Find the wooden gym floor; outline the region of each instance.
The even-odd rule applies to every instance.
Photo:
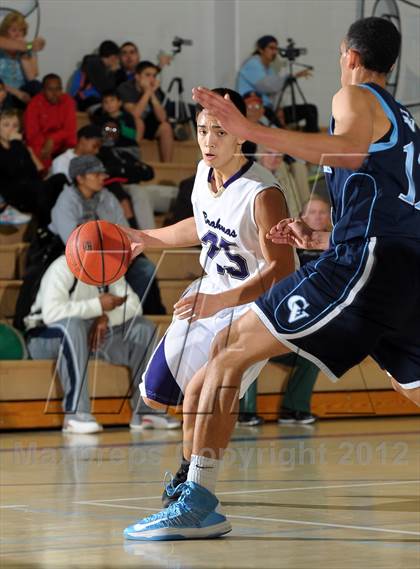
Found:
[[[122,568],[127,567],[189,569],[196,568],[378,569],[416,569],[420,566],[419,457],[419,422],[417,418],[363,419],[322,421],[313,427],[290,427],[269,424],[259,428],[236,428],[217,491],[233,524],[234,531],[223,539],[191,542],[123,542],[122,531],[126,525],[159,508],[163,473],[177,466],[181,433],[158,431],[131,434],[126,428],[108,429],[98,436],[63,436],[59,431],[7,433],[1,439],[1,549],[0,567],[76,567]]]

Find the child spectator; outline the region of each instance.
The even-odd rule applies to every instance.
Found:
[[[35,80],[38,75],[38,69],[37,52],[42,50],[45,45],[45,40],[41,37],[37,37],[31,42],[26,41],[26,37],[28,29],[28,25],[23,15],[16,11],[12,11],[5,16],[0,25],[0,76],[4,82],[8,93],[13,97],[13,106],[20,108],[24,108],[32,96],[39,92],[41,86],[39,82]]]
[[[101,108],[97,109],[93,115],[93,119],[96,124],[100,126],[103,130],[104,137],[108,138],[112,138],[114,145],[124,147],[133,146],[137,146],[138,142],[136,123],[141,127],[140,120],[122,108],[122,101],[120,95],[114,90],[103,95]]]
[[[60,173],[65,175],[70,184],[71,182],[69,176],[69,166],[72,159],[78,156],[87,155],[97,155],[101,147],[102,141],[102,133],[100,127],[93,125],[87,125],[77,130],[77,142],[75,148],[70,148],[55,158],[52,163],[51,170],[52,175]]]
[[[69,95],[63,93],[62,82],[59,76],[54,74],[48,74],[42,80],[42,91],[31,100],[24,114],[24,127],[26,139],[28,144],[42,162],[45,170],[49,168],[53,158],[66,150],[75,146],[76,142],[76,113],[74,101]]]
[[[28,222],[19,215],[19,211],[28,213],[35,214],[41,227],[47,225],[50,220],[50,212],[66,180],[64,176],[54,176],[45,181],[41,179],[40,172],[43,166],[30,147],[25,147],[20,130],[18,111],[12,109],[4,111],[0,114],[0,193],[2,197],[2,222],[15,224]],[[6,207],[7,205],[17,208],[18,212]]]
[[[143,138],[151,140],[158,139],[160,158],[163,162],[168,162],[172,160],[173,148],[173,135],[172,128],[167,119],[166,111],[161,104],[164,98],[164,94],[161,90],[159,81],[157,77],[159,69],[156,65],[149,61],[143,61],[136,68],[134,79],[122,83],[118,88],[118,92],[124,104],[124,109],[132,114],[136,120],[137,134],[137,141],[140,143]]]

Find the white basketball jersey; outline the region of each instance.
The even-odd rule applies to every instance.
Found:
[[[237,173],[225,182],[223,189],[216,194],[211,190],[210,183],[213,170],[202,161],[198,165],[193,191],[191,198],[198,235],[203,245],[199,262],[219,291],[241,286],[246,280],[255,276],[267,265],[259,243],[258,229],[254,215],[254,204],[256,196],[267,187],[277,187],[281,191],[279,184],[271,173],[259,164],[250,161]]]

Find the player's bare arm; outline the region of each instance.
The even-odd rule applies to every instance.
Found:
[[[266,236],[279,214],[287,215],[287,205],[283,195],[277,188],[268,188],[259,194],[255,200],[255,220],[258,227],[260,247],[268,266],[261,273],[240,286],[216,295],[204,294],[200,293],[183,298],[174,305],[174,314],[179,318],[183,319],[188,318],[192,321],[211,316],[223,309],[249,303],[265,292],[274,284],[294,271],[294,258],[292,249],[288,244],[279,247],[270,240],[266,240]]]
[[[143,230],[137,230],[126,227],[120,226],[120,229],[124,231],[130,240],[132,249],[132,254],[134,257],[138,255],[146,249],[162,248],[164,247],[173,248],[188,247],[200,244],[200,240],[198,236],[194,217],[190,217],[177,223],[167,227],[157,229]]]
[[[334,136],[324,133],[304,133],[265,127],[251,122],[241,115],[229,100],[202,87],[193,89],[193,98],[215,115],[222,126],[232,134],[294,156],[312,163],[354,169],[359,167],[367,155],[370,143],[374,140],[374,127],[375,107],[370,95],[357,86],[351,85],[343,88],[336,94],[333,100],[332,112],[336,123]]]

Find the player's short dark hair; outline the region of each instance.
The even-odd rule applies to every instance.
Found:
[[[61,84],[62,82],[61,77],[58,75],[54,73],[49,73],[44,76],[42,80],[42,87],[45,87],[46,83],[51,80],[58,80]]]
[[[227,94],[229,95],[230,99],[237,109],[246,117],[247,112],[246,105],[241,95],[237,92],[233,90],[226,88],[216,88],[211,91],[217,93],[223,97]],[[196,105],[196,118],[204,109],[204,107],[198,103]]]
[[[360,54],[361,62],[364,68],[381,73],[389,73],[399,54],[401,43],[401,35],[393,23],[384,18],[374,17],[369,17],[358,20],[351,25],[345,39],[348,48],[355,50]]]
[[[158,66],[152,62],[147,60],[144,60],[137,64],[136,68],[135,69],[135,73],[138,74],[142,73],[145,69],[149,68],[153,68],[157,71],[159,71],[160,70]]]
[[[110,40],[105,40],[100,44],[99,49],[99,55],[102,59],[103,58],[109,57],[113,55],[117,55],[118,56],[120,51],[119,46],[114,42]]]

